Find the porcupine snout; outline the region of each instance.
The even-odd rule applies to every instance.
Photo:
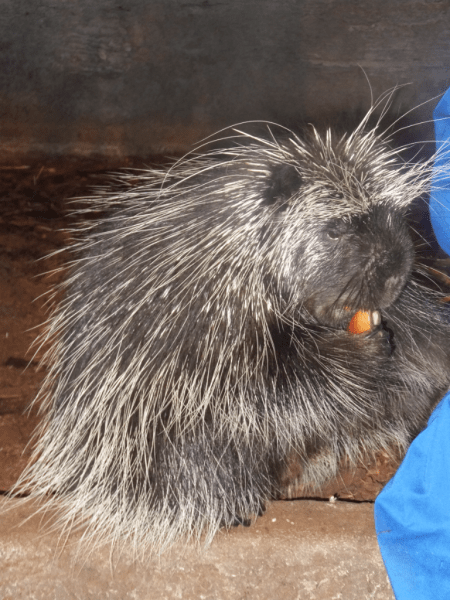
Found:
[[[363,232],[363,244],[362,255],[366,257],[366,261],[362,283],[362,303],[366,305],[365,308],[374,310],[386,308],[392,305],[401,293],[411,272],[414,255],[412,242],[406,225],[403,219],[394,217],[383,222],[379,222],[372,226],[370,231]]]
[[[408,254],[403,251],[399,252],[394,249],[393,251],[386,250],[382,253],[375,268],[375,274],[373,278],[375,282],[379,282],[379,289],[380,299],[378,303],[378,308],[385,308],[391,305],[399,295],[405,284],[410,270],[410,258]]]

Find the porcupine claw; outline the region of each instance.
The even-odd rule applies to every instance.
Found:
[[[231,526],[233,527],[237,527],[240,525],[242,525],[244,527],[250,527],[252,522],[251,519],[243,519],[239,517],[235,517],[235,518]]]

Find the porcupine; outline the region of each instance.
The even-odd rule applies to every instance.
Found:
[[[161,551],[177,540],[202,537],[207,543],[219,528],[249,522],[277,494],[289,457],[295,456],[302,467],[301,484],[315,488],[334,477],[343,458],[353,461],[387,447],[405,450],[450,384],[450,309],[421,279],[405,215],[411,203],[426,191],[430,178],[430,164],[405,164],[366,118],[351,135],[320,134],[313,127],[301,137],[285,130],[278,136],[270,126],[266,138],[233,130],[234,144],[217,157],[213,150],[190,155],[168,167],[119,176],[123,185],[90,199],[88,210],[107,212],[76,236],[63,299],[49,320],[46,338],[55,340],[45,362],[52,365],[39,396],[45,415],[32,463],[21,482],[35,498],[58,502],[61,523],[69,528],[86,524],[87,541],[130,539],[138,549]],[[369,312],[372,323],[370,332],[349,334],[349,320],[358,309]]]

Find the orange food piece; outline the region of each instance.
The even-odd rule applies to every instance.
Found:
[[[372,330],[371,329],[371,324],[370,313],[362,311],[357,311],[351,320],[348,327],[348,331],[353,334],[357,334]]]

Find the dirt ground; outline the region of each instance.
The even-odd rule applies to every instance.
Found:
[[[64,253],[54,253],[67,247],[70,236],[66,230],[76,223],[70,213],[69,199],[89,195],[95,187],[107,183],[109,175],[120,166],[112,161],[72,159],[62,159],[31,162],[25,165],[18,164],[0,167],[0,447],[0,492],[5,492],[14,484],[29,458],[31,448],[30,439],[39,419],[37,406],[26,412],[38,389],[47,365],[38,366],[44,349],[32,345],[48,312],[49,299],[47,292],[62,279],[62,273],[50,273],[64,264]],[[344,468],[337,479],[314,496],[362,501],[373,500],[387,480],[392,476],[398,465],[398,461],[381,453],[376,463],[360,464],[354,472]],[[293,498],[310,496],[292,481],[288,481],[283,498]],[[129,159],[119,165],[126,168],[142,168],[151,161]],[[291,473],[295,476],[296,466],[292,465]]]

